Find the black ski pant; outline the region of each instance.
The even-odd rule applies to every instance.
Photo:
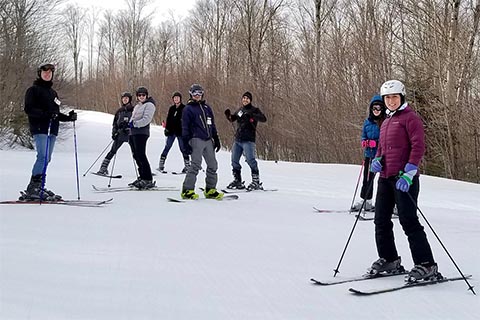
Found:
[[[434,263],[433,255],[423,227],[420,223],[417,214],[416,204],[419,192],[419,177],[415,176],[412,184],[409,189],[408,193],[397,190],[395,186],[397,179],[396,177],[385,178],[379,177],[376,199],[374,224],[375,222],[375,237],[378,255],[388,261],[392,261],[398,258],[398,254],[395,246],[392,217],[395,203],[398,209],[399,221],[407,237],[413,261],[415,265],[429,265]],[[415,203],[411,200],[408,194],[410,194]]]
[[[123,143],[127,141],[125,141],[117,138],[118,139],[115,139],[110,150],[107,154],[105,158],[109,160],[110,160],[114,157],[118,150],[123,144]]]
[[[147,180],[151,181],[152,177],[151,168],[148,159],[146,155],[146,146],[149,136],[140,134],[138,135],[130,135],[131,145],[133,148],[133,156],[136,163],[138,167],[139,174],[139,178],[143,180]]]
[[[366,157],[364,160],[363,179],[363,181],[360,196],[362,199],[371,200],[373,196],[373,181],[375,177],[375,173],[370,171],[371,158]]]

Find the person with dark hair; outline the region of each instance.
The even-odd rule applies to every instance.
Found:
[[[146,147],[150,134],[150,124],[153,119],[156,109],[155,102],[152,97],[150,97],[146,87],[141,86],[137,88],[136,93],[137,103],[134,108],[132,114],[129,124],[130,132],[129,140],[133,150],[133,157],[138,167],[139,177],[128,185],[141,189],[150,189],[156,186],[154,181],[153,181],[151,169],[146,153]]]
[[[132,99],[132,96],[130,92],[123,92],[121,95],[121,106],[115,113],[112,125],[112,137],[113,143],[111,149],[107,154],[101,165],[101,166],[97,174],[102,175],[108,176],[108,166],[111,160],[115,155],[120,147],[129,140],[129,131],[128,124],[132,115],[133,107],[131,103]]]
[[[359,211],[365,200],[364,211],[374,211],[374,207],[371,200],[373,195],[373,181],[376,174],[370,171],[370,165],[372,160],[375,156],[380,135],[380,128],[385,118],[385,105],[381,96],[377,94],[372,97],[369,107],[369,114],[367,118],[364,122],[361,137],[361,145],[364,150],[363,173],[363,181],[360,196],[363,200],[358,202],[352,207],[350,211]]]
[[[32,199],[39,200],[57,200],[62,197],[45,188],[47,166],[51,159],[59,129],[59,122],[73,121],[77,121],[77,114],[72,110],[67,115],[60,112],[60,107],[61,103],[56,92],[52,87],[55,67],[52,63],[44,63],[39,66],[37,70],[37,77],[32,86],[27,89],[25,96],[25,101],[24,110],[28,117],[30,132],[33,137],[36,150],[36,160],[33,166],[30,181],[24,193],[24,200]]]
[[[253,95],[247,91],[242,96],[242,105],[237,111],[232,114],[229,108],[225,110],[225,115],[230,122],[236,122],[237,126],[234,143],[233,143],[231,156],[232,170],[234,180],[226,187],[229,189],[244,189],[245,187],[241,177],[241,170],[240,159],[243,153],[251,170],[252,181],[247,188],[249,190],[258,190],[263,189],[259,176],[259,171],[256,159],[256,129],[258,122],[266,122],[266,118],[259,108],[252,106]]]
[[[165,125],[164,133],[166,137],[166,143],[160,157],[159,166],[157,170],[161,172],[165,173],[165,163],[169,152],[174,142],[176,138],[184,160],[184,167],[181,173],[186,173],[190,165],[190,161],[189,156],[185,151],[183,143],[182,134],[182,120],[183,110],[185,106],[182,102],[182,96],[180,92],[174,92],[172,96],[173,105],[169,108]]]
[[[204,89],[198,84],[193,84],[189,90],[190,98],[183,112],[182,121],[182,138],[184,142],[184,147],[187,154],[191,154],[191,164],[188,170],[183,183],[181,195],[182,199],[198,199],[199,195],[195,193],[195,185],[198,173],[202,167],[202,158],[204,158],[207,165],[206,173],[204,194],[206,198],[213,199],[222,199],[224,194],[217,191],[216,187],[218,178],[217,175],[218,164],[215,155],[221,148],[220,142],[215,124],[213,111],[206,103],[203,98],[204,94]]]
[[[420,188],[419,173],[418,168],[425,151],[425,136],[422,120],[411,108],[405,98],[406,92],[404,84],[397,80],[391,80],[384,83],[381,88],[381,95],[385,103],[387,117],[381,127],[380,138],[376,155],[372,162],[371,167],[371,172],[380,172],[377,191],[374,222],[375,226],[375,239],[379,258],[374,262],[369,270],[371,274],[396,272],[404,270],[395,245],[392,217],[395,204],[398,209],[399,221],[407,237],[414,265],[406,278],[407,283],[442,278],[435,260],[424,229],[418,218],[417,211],[417,202]]]

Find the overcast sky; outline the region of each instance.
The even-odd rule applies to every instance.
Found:
[[[186,16],[188,12],[193,6],[196,0],[150,0],[151,4],[147,7],[155,11],[154,20],[163,21],[169,19],[171,11],[172,12],[179,17],[178,18]],[[94,7],[98,7],[106,9],[110,9],[114,10],[121,9],[126,9],[127,6],[124,0],[70,0],[66,3],[77,3],[79,6],[89,8]],[[152,22],[156,25],[155,21]]]

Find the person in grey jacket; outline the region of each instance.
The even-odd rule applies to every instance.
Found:
[[[136,181],[128,184],[139,189],[149,189],[154,187],[155,183],[152,178],[151,168],[146,153],[146,146],[150,133],[150,124],[156,111],[155,102],[152,97],[149,97],[147,88],[142,86],[136,90],[136,97],[138,102],[135,106],[129,123],[130,133],[129,139],[133,150],[133,156],[138,167],[139,176]]]

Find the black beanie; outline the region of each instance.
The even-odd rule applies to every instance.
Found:
[[[245,97],[249,98],[250,102],[251,100],[252,102],[253,98],[252,94],[248,91],[246,92],[242,95],[242,98]]]
[[[172,99],[177,96],[181,99],[182,99],[182,97],[181,93],[177,91],[178,92],[174,92],[172,96]]]

